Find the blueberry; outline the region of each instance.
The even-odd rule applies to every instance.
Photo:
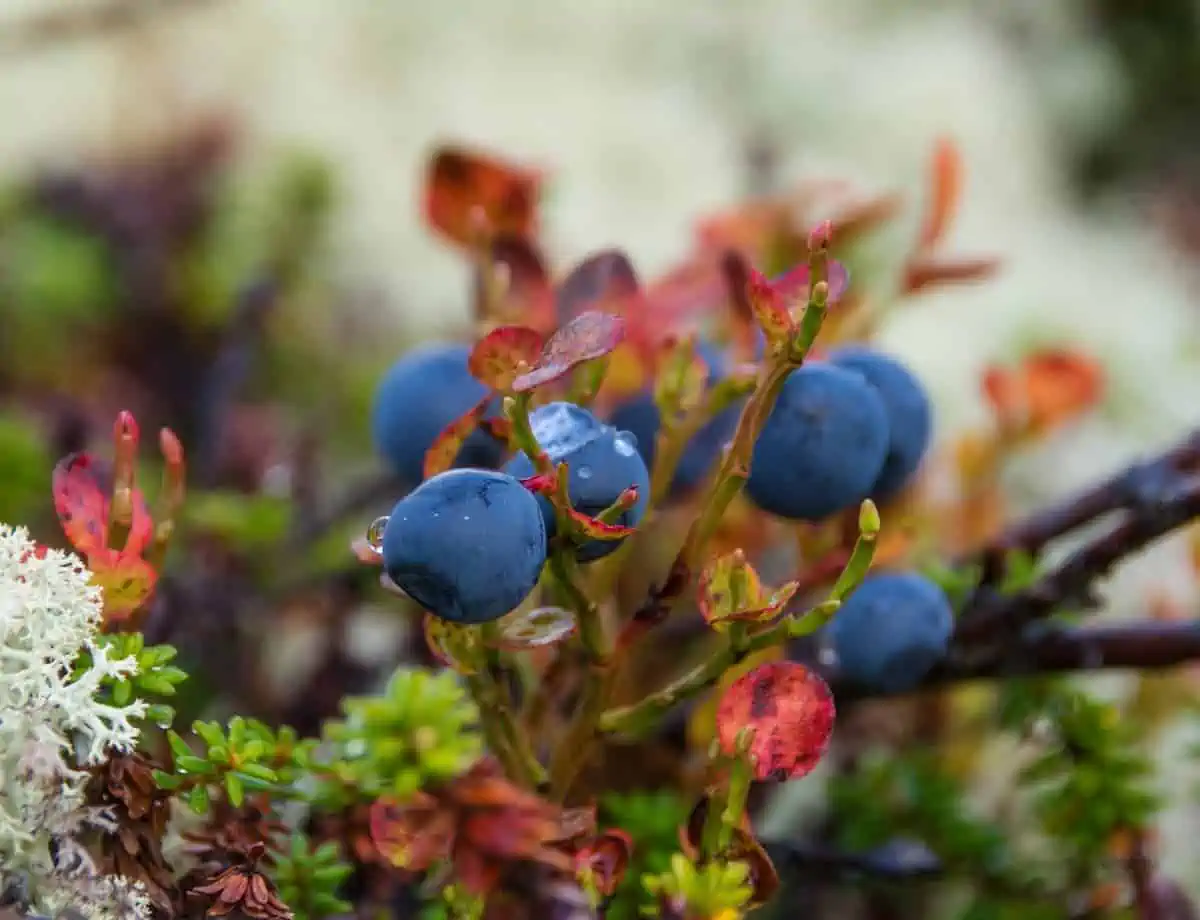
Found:
[[[844,603],[827,628],[843,674],[856,684],[889,692],[902,692],[914,688],[944,656],[953,631],[954,619],[950,604],[944,592],[926,577],[913,573],[882,573],[869,576]]]
[[[671,498],[691,490],[700,484],[718,460],[726,444],[734,434],[744,401],[741,400],[723,410],[707,422],[693,437],[686,446],[678,464],[670,490]],[[612,413],[611,422],[616,427],[629,431],[636,437],[639,451],[648,469],[652,469],[656,450],[656,443],[662,419],[651,392],[643,392],[617,406]],[[708,384],[710,388],[727,372],[725,359],[718,346],[701,339],[697,344],[697,352],[709,368]]]
[[[463,344],[439,343],[420,347],[405,354],[388,371],[377,388],[372,414],[372,435],[377,450],[404,481],[411,484],[421,482],[426,452],[445,427],[469,410],[488,394],[487,388],[470,374],[467,364],[470,348]],[[503,461],[505,445],[484,430],[478,429],[467,438],[455,460],[455,465],[461,467],[495,468]]]
[[[515,609],[536,586],[546,558],[546,530],[537,499],[514,478],[499,472],[466,469],[449,471],[428,479],[396,504],[385,528],[382,547],[385,570],[392,580],[432,614],[452,622],[473,624],[491,621]]]
[[[823,362],[803,365],[789,375],[754,447],[746,493],[761,509],[781,517],[795,520],[818,521],[856,504],[869,495],[883,467],[889,442],[887,414],[879,394],[859,375]]]
[[[573,509],[593,517],[611,506],[624,491],[632,486],[638,489],[638,499],[634,506],[625,510],[616,522],[625,527],[635,527],[641,522],[649,501],[649,472],[637,449],[635,437],[602,422],[586,409],[570,403],[556,402],[536,409],[530,414],[531,429],[540,446],[555,464],[566,462],[569,470],[568,489]],[[607,555],[616,549],[620,541],[593,540],[581,545],[576,552],[580,562],[590,562]],[[504,470],[514,477],[526,478],[534,474],[533,464],[523,452],[511,460]],[[547,531],[552,536],[557,532],[552,502],[539,495]]]
[[[866,346],[854,345],[838,349],[828,356],[831,364],[859,374],[879,393],[888,416],[890,437],[888,453],[883,469],[871,492],[872,498],[885,499],[901,490],[917,471],[929,447],[932,434],[932,412],[926,391],[918,379],[904,366],[893,358]]]

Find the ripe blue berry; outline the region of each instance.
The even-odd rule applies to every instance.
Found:
[[[701,483],[720,457],[725,445],[734,435],[744,399],[728,407],[708,421],[687,444],[675,472],[669,494],[673,497],[693,489]],[[657,438],[661,424],[661,416],[651,393],[643,392],[614,408],[610,422],[618,428],[631,432],[636,438],[639,451],[648,469],[653,469]],[[709,369],[707,385],[711,387],[726,373],[726,360],[717,345],[701,339],[697,344],[697,352]]]
[[[398,586],[434,615],[456,623],[478,624],[493,620],[515,609],[535,587],[546,559],[546,531],[537,499],[514,478],[498,472],[466,469],[449,471],[428,479],[395,505],[384,531],[382,549],[385,571]]]
[[[890,692],[902,692],[914,688],[944,656],[953,631],[954,619],[950,604],[942,589],[917,573],[882,573],[869,576],[845,602],[827,628],[843,674],[856,684]]]
[[[872,498],[886,499],[902,489],[917,471],[928,449],[932,434],[932,412],[926,391],[918,379],[904,366],[893,358],[868,347],[856,345],[839,348],[828,357],[831,364],[859,374],[879,393],[888,416],[890,439],[887,458],[880,475],[871,491]]]
[[[823,363],[806,364],[789,375],[754,447],[746,492],[761,509],[787,519],[819,521],[866,498],[882,470],[889,444],[887,415],[878,393],[857,374]]]
[[[395,363],[378,384],[372,414],[372,435],[377,450],[403,480],[409,484],[421,482],[426,452],[446,426],[469,410],[488,394],[487,388],[470,374],[467,364],[470,347],[455,343],[439,343],[423,346],[408,352]],[[477,429],[465,441],[455,461],[456,466],[495,468],[503,460],[505,446],[483,429]]]
[[[568,463],[568,491],[573,509],[593,517],[612,505],[624,491],[631,487],[638,488],[638,501],[614,522],[624,527],[635,527],[641,522],[649,501],[649,472],[637,449],[635,437],[603,423],[586,409],[570,403],[557,402],[535,409],[530,416],[531,428],[538,443],[555,465]],[[590,562],[607,555],[616,549],[620,541],[593,540],[581,545],[576,552],[580,562]],[[504,469],[519,480],[534,475],[534,466],[523,452],[514,457]],[[548,534],[552,536],[556,533],[556,522],[551,501],[539,495]]]

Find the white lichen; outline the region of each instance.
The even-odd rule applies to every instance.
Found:
[[[52,910],[67,906],[91,910],[90,917],[118,916],[103,911],[138,903],[128,897],[129,884],[100,876],[77,836],[86,829],[104,825],[110,816],[88,805],[85,794],[86,768],[101,763],[109,753],[132,751],[139,733],[134,721],[144,715],[144,702],[115,706],[97,699],[105,678],[125,679],[136,671],[136,658],[113,659],[98,638],[102,619],[102,595],[83,563],[74,555],[54,550],[41,550],[24,529],[0,524],[0,884],[24,883],[35,906]],[[91,664],[76,675],[82,654]],[[138,917],[137,911],[120,916]]]

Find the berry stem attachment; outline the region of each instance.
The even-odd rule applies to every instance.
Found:
[[[466,678],[468,688],[480,711],[481,724],[489,746],[509,777],[530,789],[541,789],[547,780],[545,772],[513,718],[512,713],[500,686],[485,666]]]

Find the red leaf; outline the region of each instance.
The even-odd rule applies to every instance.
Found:
[[[427,479],[451,469],[465,441],[478,426],[493,398],[490,394],[462,416],[450,423],[439,435],[426,452],[423,471],[423,476]]]
[[[491,265],[500,269],[505,277],[504,295],[496,319],[504,323],[518,323],[540,329],[553,329],[555,324],[554,309],[554,290],[541,255],[529,239],[513,235],[502,235],[492,240],[490,247]],[[475,312],[482,318],[487,311],[482,296]]]
[[[763,331],[768,344],[773,348],[783,348],[791,338],[795,331],[795,324],[790,312],[785,298],[775,286],[756,270],[751,270],[750,277],[747,287],[747,295],[756,319]]]
[[[442,148],[434,155],[426,178],[425,193],[426,216],[433,228],[453,242],[462,245],[474,245],[483,234],[487,239],[503,233],[526,237],[536,234],[537,206],[541,180],[540,174],[464,148],[450,146]]]
[[[605,540],[615,540],[624,538],[634,533],[636,529],[607,523],[572,509],[568,509],[571,520],[581,535],[589,538]]]
[[[58,462],[53,472],[52,485],[55,508],[64,532],[72,546],[85,557],[104,548],[108,529],[108,492],[100,483],[94,458],[84,452],[67,456]]]
[[[801,665],[792,662],[780,661],[762,665],[734,682],[722,697],[717,714],[717,733],[722,748],[727,755],[734,755],[737,737],[744,727],[751,727],[755,733],[749,751],[754,758],[755,777],[760,781],[793,779],[804,776],[817,766],[828,745],[832,732],[835,714],[834,702],[829,688],[820,677]]]
[[[625,254],[617,250],[608,250],[593,255],[581,263],[569,273],[559,286],[556,301],[556,310],[559,322],[566,322],[587,311],[607,306],[618,310],[640,294],[640,285],[633,266]]]
[[[916,257],[906,265],[903,289],[904,295],[912,295],[935,285],[955,283],[963,283],[982,280],[991,276],[1000,268],[999,259],[981,257],[939,260],[932,258],[924,258]]]
[[[623,877],[632,858],[633,844],[631,837],[624,831],[617,829],[609,829],[600,834],[577,854],[577,868],[590,872],[597,890],[602,895],[607,897],[612,896]]]
[[[509,391],[514,380],[534,367],[540,358],[544,342],[543,337],[533,329],[512,325],[495,328],[476,344],[468,360],[468,367],[473,376],[492,389],[504,392]]]
[[[705,568],[700,579],[698,599],[699,608],[706,622],[719,629],[731,621],[767,621],[779,615],[800,587],[798,582],[789,582],[773,592],[763,585],[757,572],[746,560],[740,549],[726,555],[715,558]]]
[[[932,158],[931,196],[918,240],[919,248],[925,250],[931,248],[943,238],[955,213],[961,194],[963,166],[960,153],[956,145],[947,138],[941,138],[936,143]]]
[[[786,301],[793,304],[807,302],[809,295],[809,281],[810,267],[807,263],[798,265],[776,278],[773,283],[776,290]],[[829,259],[828,264],[828,276],[827,281],[829,288],[827,303],[834,304],[841,300],[849,285],[849,274],[845,267],[838,260]]]
[[[545,346],[535,369],[517,378],[512,385],[515,392],[525,392],[563,377],[579,364],[607,355],[621,342],[624,334],[624,322],[620,316],[594,311],[581,314],[557,331]]]
[[[141,607],[151,596],[157,581],[157,573],[150,564],[138,556],[118,553],[111,550],[103,550],[89,555],[89,568],[92,574],[92,581],[103,590],[104,623],[121,622],[127,619]]]
[[[518,481],[530,492],[551,497],[557,492],[557,475],[552,473],[550,474],[538,474]]]

